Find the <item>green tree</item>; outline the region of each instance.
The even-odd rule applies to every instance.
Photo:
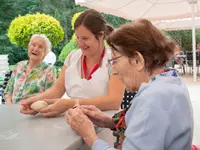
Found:
[[[9,56],[9,64],[14,64],[22,60],[27,59],[27,51],[24,49],[20,47],[18,47],[12,44],[11,43],[7,35],[7,31],[10,24],[13,19],[19,15],[23,15],[29,13],[34,10],[37,6],[37,1],[35,0],[25,0],[27,1],[21,0],[1,0],[0,11],[0,50],[0,54],[8,54]],[[20,54],[19,52],[20,50]]]
[[[131,20],[129,20],[116,16],[110,14],[106,14],[102,13],[102,14],[106,20],[107,23],[113,25],[114,28],[117,28],[122,24],[129,22],[131,22]]]
[[[177,44],[179,44],[184,51],[191,51],[192,49],[192,30],[178,30],[176,31],[166,31],[167,35],[168,35],[174,39]],[[196,29],[196,43],[199,43],[200,41],[200,29]],[[178,41],[177,39],[178,37]]]

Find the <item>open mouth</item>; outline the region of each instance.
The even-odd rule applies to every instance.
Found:
[[[82,50],[86,51],[89,47],[85,48],[85,47],[80,49],[82,49]]]
[[[33,53],[30,54],[37,56],[38,56],[38,53],[31,52]]]

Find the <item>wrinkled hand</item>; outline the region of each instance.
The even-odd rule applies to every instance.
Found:
[[[35,111],[30,108],[31,104],[37,101],[37,100],[35,97],[31,97],[26,99],[20,100],[19,104],[21,104],[21,108],[20,112],[23,114],[30,115],[36,115],[38,112]]]
[[[84,105],[80,106],[81,109],[84,114],[88,116],[91,121],[96,125],[100,127],[113,128],[114,126],[114,124],[111,118],[104,113],[100,110],[94,106],[92,105]]]
[[[95,142],[98,138],[95,132],[93,124],[88,117],[84,114],[80,108],[81,107],[77,107],[74,109],[69,109],[66,114],[66,118],[67,122],[71,127],[74,130],[79,134],[81,135],[84,140],[89,146],[90,147],[92,147],[93,142]]]
[[[44,117],[52,117],[57,116],[63,113],[68,109],[66,103],[67,101],[63,99],[45,99],[44,102],[45,100],[48,104],[52,104],[47,107],[39,111]],[[54,102],[53,104],[51,103]]]
[[[13,103],[12,99],[8,99],[10,100],[6,100],[6,104],[13,104]]]

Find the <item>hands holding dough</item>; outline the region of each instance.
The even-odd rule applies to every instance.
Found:
[[[45,117],[51,117],[60,115],[64,113],[67,110],[68,104],[66,108],[66,100],[64,99],[45,99],[45,102],[44,100],[36,101],[27,101],[25,100],[20,103],[22,107],[20,111],[20,112],[24,114],[35,115],[39,112],[39,113]]]
[[[46,108],[48,105],[45,101],[41,100],[39,101],[34,102],[31,106],[30,105],[31,109],[32,109],[38,112],[42,109]]]

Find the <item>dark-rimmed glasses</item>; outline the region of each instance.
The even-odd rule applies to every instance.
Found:
[[[119,56],[108,60],[108,65],[112,65],[117,62],[116,61],[116,60],[124,55],[121,55]]]

